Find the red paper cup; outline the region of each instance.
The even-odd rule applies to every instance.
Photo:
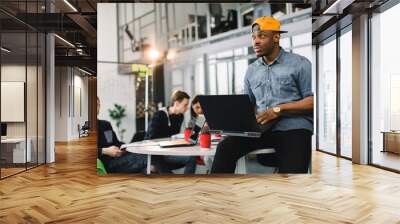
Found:
[[[184,130],[184,138],[186,141],[190,141],[189,140],[192,130],[188,128]]]
[[[199,139],[200,137],[200,147],[203,148],[210,148],[211,144],[211,135],[209,134],[200,134]]]

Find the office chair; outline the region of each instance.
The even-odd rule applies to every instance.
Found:
[[[89,126],[89,121],[85,121],[85,122],[80,128],[80,125],[78,125],[79,137],[79,138],[82,137],[87,137],[89,134],[90,124]]]
[[[130,142],[131,143],[135,142],[142,141],[144,140],[146,135],[146,131],[139,131],[135,133]]]

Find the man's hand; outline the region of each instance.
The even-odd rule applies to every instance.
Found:
[[[102,150],[103,154],[107,155],[111,157],[120,157],[123,153],[122,149],[121,151],[117,146],[110,146],[112,147],[104,148]]]
[[[275,119],[279,117],[279,114],[275,113],[272,109],[273,108],[270,108],[265,111],[258,114],[257,114],[256,118],[258,123],[263,125],[264,124],[268,123],[270,121]]]

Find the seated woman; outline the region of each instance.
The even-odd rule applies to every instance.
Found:
[[[190,96],[188,94],[182,91],[178,90],[172,93],[171,100],[171,106],[161,109],[155,113],[151,121],[146,135],[146,139],[166,138],[176,134],[180,132],[182,124],[184,118],[184,114],[188,109]],[[184,174],[191,174],[195,173],[196,165],[196,160],[195,156],[153,156],[154,163],[156,167],[160,173],[172,173],[172,170],[181,168],[185,167]]]
[[[192,100],[191,105],[191,121],[194,125],[195,124],[197,119],[205,119],[204,116],[203,111],[200,104],[199,99],[197,94]],[[208,171],[211,170],[211,166],[213,161],[214,156],[202,156],[197,158],[197,162],[201,164],[202,163],[207,166]],[[208,128],[208,125],[206,121],[203,128]]]
[[[147,165],[147,160],[145,156],[140,154],[136,154],[130,153],[120,149],[120,147],[124,142],[120,142],[110,123],[104,120],[98,120],[98,128],[97,132],[98,134],[97,139],[98,157],[103,163],[108,173],[136,173],[143,172]],[[97,97],[97,114],[99,114],[100,106],[100,101]]]

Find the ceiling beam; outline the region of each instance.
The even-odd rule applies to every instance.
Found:
[[[91,38],[96,38],[97,34],[97,30],[88,22],[86,18],[79,14],[68,14],[67,16],[83,29]]]

